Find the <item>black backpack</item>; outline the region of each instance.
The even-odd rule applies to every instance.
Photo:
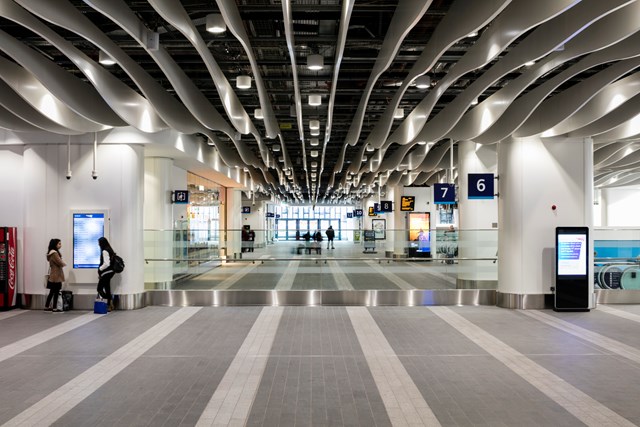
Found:
[[[123,259],[119,256],[116,254],[113,255],[113,260],[111,264],[112,270],[116,273],[122,273],[125,267],[125,263]]]

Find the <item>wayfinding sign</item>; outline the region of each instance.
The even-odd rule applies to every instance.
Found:
[[[455,192],[455,184],[441,184],[437,183],[439,184],[434,184],[434,204],[455,204],[456,197]]]
[[[468,176],[468,199],[494,199],[494,175],[491,173],[470,173]]]

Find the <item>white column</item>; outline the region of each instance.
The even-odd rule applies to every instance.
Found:
[[[145,257],[153,259],[170,259],[174,257],[174,246],[171,195],[171,188],[173,164],[173,159],[161,157],[151,157],[144,160],[145,175],[144,180],[144,214],[145,244]],[[173,261],[150,261],[145,267],[145,283],[154,283],[158,286],[167,285],[173,280]]]
[[[546,138],[533,137],[500,141],[498,149],[498,168],[500,178],[498,182],[499,202],[499,246],[498,289],[501,294],[510,294],[518,297],[538,295],[528,300],[542,302],[542,294],[549,294],[554,282],[555,230],[557,226],[592,226],[593,164],[590,158],[593,148],[591,140],[560,138]],[[589,259],[592,266],[593,254],[590,250]],[[592,281],[589,290],[593,291]]]
[[[492,226],[498,222],[498,206],[497,199],[490,200],[477,199],[472,201],[468,197],[468,173],[495,173],[497,168],[497,145],[480,145],[470,141],[459,141],[458,146],[458,178],[459,188],[458,201],[459,211],[458,258],[480,258],[495,257],[497,249],[498,230]],[[496,265],[492,261],[460,260],[458,270],[458,288],[474,288],[495,287],[498,278]]]
[[[242,189],[226,188],[225,208],[226,221],[226,225],[225,229],[226,233],[226,256],[232,259],[241,257],[241,233],[243,222],[243,218],[241,213],[242,205]]]

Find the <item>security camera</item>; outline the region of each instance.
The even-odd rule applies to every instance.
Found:
[[[96,171],[92,171],[92,177],[95,181],[98,177],[98,173]]]
[[[66,179],[69,180],[70,180],[72,176],[71,172],[68,172],[66,175]]]

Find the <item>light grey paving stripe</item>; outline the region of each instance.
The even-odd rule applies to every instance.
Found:
[[[16,309],[9,311],[0,313],[0,321],[6,319],[25,313],[29,311],[30,310],[25,310]]]
[[[347,311],[366,359],[374,380],[379,391],[392,425],[397,426],[440,426],[439,422],[382,332],[366,307],[347,307]]]
[[[203,307],[186,307],[179,310],[157,324],[69,382],[59,388],[7,422],[2,426],[40,426],[53,424],[70,410],[120,372],[200,310]]]
[[[640,350],[616,340],[612,339],[600,334],[581,327],[542,312],[534,310],[522,310],[521,313],[533,318],[553,327],[573,335],[579,338],[590,342],[620,356],[624,357],[637,363],[640,363]]]
[[[57,337],[63,334],[86,324],[103,316],[102,315],[91,313],[79,316],[75,316],[70,320],[56,326],[52,327],[30,336],[0,348],[0,362],[41,344]],[[59,314],[51,314],[51,316],[56,316]]]
[[[535,387],[586,425],[595,427],[608,426],[635,426],[635,424],[629,421],[538,364],[450,309],[446,307],[427,307],[442,319],[491,355],[504,364],[515,373]]]
[[[228,289],[241,279],[246,275],[259,266],[259,262],[254,264],[249,264],[234,274],[230,277],[226,279],[219,284],[215,286],[215,289]],[[262,255],[257,261],[261,258],[268,258],[268,255]]]
[[[336,286],[338,290],[353,290],[354,288],[349,280],[345,274],[342,270],[337,261],[329,261],[328,264],[336,282]]]
[[[301,261],[291,261],[288,265],[279,281],[278,282],[275,287],[276,290],[290,290],[292,287]]]
[[[622,310],[611,307],[610,306],[598,305],[597,308],[598,311],[606,312],[608,314],[614,315],[623,318],[640,323],[640,315],[632,313]]]
[[[198,421],[196,426],[244,426],[247,422],[252,405],[260,384],[283,312],[285,307],[264,307],[261,312],[236,355]]]
[[[383,268],[374,261],[372,260],[367,260],[366,263],[367,264],[374,269],[377,273],[382,275],[390,281],[397,285],[400,289],[407,290],[412,290],[416,288],[406,281],[394,274]]]
[[[433,270],[439,267],[426,267],[423,265],[419,265],[415,263],[408,263],[412,267],[421,270],[421,272],[436,277],[454,285],[456,285],[456,279],[449,275]],[[423,264],[425,263],[420,263]]]

